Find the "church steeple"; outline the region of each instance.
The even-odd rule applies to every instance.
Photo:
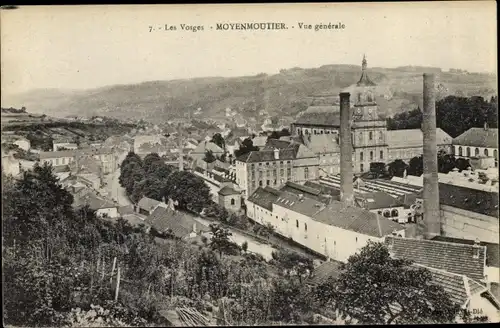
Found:
[[[370,80],[368,76],[366,71],[367,69],[367,62],[366,57],[367,56],[363,55],[362,66],[362,74],[360,79],[357,83],[357,86],[375,86],[376,84]]]

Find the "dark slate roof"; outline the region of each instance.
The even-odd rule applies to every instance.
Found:
[[[252,151],[239,157],[237,160],[243,162],[251,163],[252,162],[257,162],[276,161],[274,154],[274,150],[262,150],[260,151]],[[297,149],[291,148],[284,149],[279,149],[279,160],[294,160],[297,153]]]
[[[289,181],[279,190],[282,191],[289,192],[297,195],[302,194],[304,197],[308,197],[324,203],[326,204],[330,202],[330,196],[326,194],[327,195],[323,194],[320,190],[316,189],[303,185],[295,183]]]
[[[267,186],[264,188],[260,188],[262,187],[257,188],[248,199],[248,201],[256,204],[257,205],[272,211],[272,205],[277,198],[278,200],[279,194],[280,196],[280,191],[277,190]]]
[[[360,193],[355,195],[355,200],[362,200],[362,207],[368,210],[372,210],[376,209],[394,207],[403,206],[402,202],[386,193],[381,191],[376,191],[378,192]]]
[[[197,221],[188,214],[183,212],[173,210],[159,205],[153,212],[153,213],[146,218],[145,222],[160,232],[165,232],[169,231],[178,238],[182,238],[190,234],[193,230],[193,225],[195,224],[197,231],[209,231],[208,228]]]
[[[273,150],[274,148],[283,149],[294,147],[294,143],[293,143],[289,141],[277,139],[268,138],[266,144],[263,149],[264,150]]]
[[[139,202],[138,204],[139,208],[144,209],[148,211],[150,211],[155,207],[161,203],[161,202],[147,197],[143,197]]]
[[[226,186],[219,190],[218,194],[223,195],[221,196],[237,195],[241,193],[232,188],[228,186]]]
[[[463,244],[451,243],[432,240],[401,238],[391,236],[386,238],[386,242],[395,258],[411,260],[418,264],[429,267],[467,276],[470,278],[478,280],[484,279],[484,270],[486,254],[486,247]],[[475,251],[479,249],[478,258],[474,258]]]
[[[330,278],[337,280],[340,275],[340,270],[342,263],[337,261],[326,261],[319,266],[313,271],[313,275],[306,281],[307,284],[312,285],[320,285],[325,282]]]
[[[498,218],[499,215],[498,204],[499,193],[475,189],[443,183],[439,183],[439,188],[440,204],[456,207],[465,210],[490,216]]]
[[[376,86],[376,85],[368,76],[365,70],[363,70],[360,79],[356,84],[356,86]]]
[[[307,197],[300,199],[298,195],[287,192],[282,192],[278,199],[274,203],[278,206],[280,206],[309,217],[316,221],[343,229],[366,235],[377,237],[382,237],[390,234],[395,231],[400,231],[404,229],[402,225],[387,219],[381,218],[376,214],[361,208],[352,206],[346,207],[341,202],[334,200],[329,204],[325,204]]]
[[[121,206],[118,208],[118,212],[120,215],[133,214],[134,212],[133,205],[129,205],[125,206]]]
[[[304,187],[305,186],[320,190],[321,192],[329,195],[333,197],[333,199],[338,200],[340,199],[340,189],[332,187],[322,184],[312,181],[307,181],[304,183]]]
[[[486,246],[486,266],[496,267],[500,267],[500,245],[494,243],[484,242],[480,241],[480,246]],[[435,236],[432,240],[445,242],[472,245],[476,242],[472,240],[456,238],[441,236]]]
[[[486,129],[482,128],[471,128],[459,136],[453,139],[453,145],[462,145],[474,147],[498,148],[498,128],[490,128]]]
[[[297,125],[312,125],[325,126],[340,127],[340,112],[337,110],[336,112],[332,111],[318,112],[309,112],[307,111],[302,113],[297,119],[294,124]]]

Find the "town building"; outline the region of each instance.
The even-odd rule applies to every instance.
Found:
[[[142,197],[135,207],[136,212],[140,214],[145,215],[147,216],[152,214],[155,209],[160,206],[161,206],[162,202],[146,197]]]
[[[317,178],[319,174],[319,164],[318,157],[303,144],[290,142],[280,141],[286,144],[280,148],[271,147],[258,151],[252,151],[245,154],[236,159],[236,182],[243,191],[244,199],[250,195],[259,187],[271,186],[275,188],[281,187],[288,181],[297,182],[311,180]]]
[[[191,151],[190,155],[193,159],[195,161],[200,161],[204,159],[208,151],[211,151],[212,153],[215,157],[219,157],[223,155],[225,153],[224,149],[223,149],[216,144],[210,141],[204,141],[200,142],[195,149]]]
[[[333,134],[320,134],[318,135],[312,134],[301,135],[304,145],[310,149],[318,157],[319,163],[319,170],[318,172],[319,176],[335,175],[340,173],[340,149],[337,137]]]
[[[352,206],[346,206],[341,202],[333,200],[328,204],[306,197],[284,191],[280,191],[270,187],[257,189],[250,197],[247,202],[247,217],[263,225],[271,224],[276,232],[306,247],[315,252],[333,260],[344,262],[352,255],[367,244],[368,240],[377,241],[382,241],[384,236],[394,233],[404,236],[405,232],[403,226],[390,220],[383,219],[378,215],[361,208]]]
[[[498,128],[490,128],[485,124],[484,128],[471,128],[452,140],[454,155],[459,158],[476,159],[482,159],[479,164],[480,168],[485,169],[489,167],[498,167]]]
[[[400,159],[408,163],[414,157],[422,156],[423,152],[423,134],[421,129],[407,129],[403,130],[391,130],[387,131],[388,157],[388,162],[391,162],[397,159]],[[443,151],[449,154],[452,152],[452,138],[445,132],[441,128],[436,128],[436,138],[438,151]]]
[[[41,152],[39,154],[39,160],[42,165],[46,163],[50,164],[55,168],[62,167],[66,167],[75,160],[76,154],[74,150],[67,150],[63,151],[59,151]]]
[[[69,138],[63,138],[59,137],[61,138],[55,138],[53,141],[53,151],[66,150],[73,150],[78,149],[78,145]]]
[[[354,164],[353,169],[355,173],[361,173],[369,171],[371,162],[388,162],[387,126],[385,118],[379,114],[378,106],[375,100],[375,88],[376,84],[368,77],[366,58],[363,58],[362,67],[362,73],[360,79],[355,86],[351,87],[352,91],[351,96],[353,100],[352,113],[351,140],[352,140]],[[339,137],[340,121],[340,113],[338,104],[334,104],[329,106],[311,106],[297,118],[296,122],[291,125],[292,135],[327,134],[333,134],[336,139]]]
[[[226,209],[231,212],[239,212],[241,209],[242,201],[241,192],[229,186],[225,186],[218,191],[218,197],[219,195],[218,204]]]
[[[116,204],[110,200],[98,196],[93,192],[86,190],[82,190],[82,191],[74,195],[74,201],[73,206],[77,208],[81,208],[87,205],[91,210],[95,211],[97,217],[102,217],[115,218],[119,217],[118,208],[117,204]]]
[[[157,206],[151,214],[146,218],[144,222],[162,235],[170,235],[176,238],[185,240],[194,238],[201,235],[207,234],[210,230],[209,228],[195,220],[190,214],[182,212],[176,210],[171,200],[167,206]]]

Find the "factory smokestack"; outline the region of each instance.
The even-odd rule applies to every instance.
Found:
[[[440,220],[439,192],[438,175],[437,145],[436,136],[436,122],[435,99],[435,78],[433,74],[423,74],[423,119],[422,123],[423,139],[423,203],[424,210],[423,219],[420,225],[420,232],[426,239],[430,239],[440,234],[441,229]]]
[[[352,148],[351,129],[351,118],[350,97],[350,93],[342,92],[340,95],[340,172],[341,176],[340,197],[341,201],[347,206],[352,206],[354,197],[353,184]]]

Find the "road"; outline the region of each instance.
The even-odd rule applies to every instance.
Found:
[[[106,188],[109,192],[112,199],[118,202],[120,206],[125,206],[132,205],[132,203],[126,194],[125,189],[121,186],[119,182],[119,177],[121,171],[119,167],[113,174],[109,174],[106,178]],[[119,154],[118,163],[122,162],[126,155],[126,153],[122,154]]]

